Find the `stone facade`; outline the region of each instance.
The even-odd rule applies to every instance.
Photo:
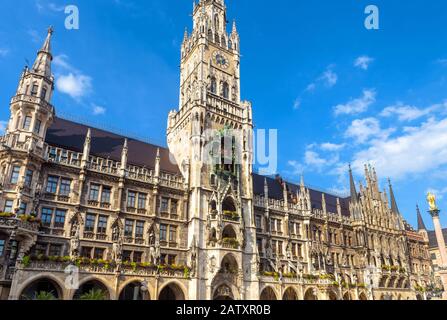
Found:
[[[240,99],[240,54],[239,37],[235,22],[229,34],[226,28],[226,8],[223,0],[201,0],[194,8],[192,34],[185,33],[181,51],[181,75],[179,109],[168,114],[167,138],[169,149],[159,147],[56,117],[51,101],[54,79],[51,73],[51,29],[33,67],[23,70],[17,91],[10,104],[11,117],[0,147],[0,207],[4,212],[0,217],[0,299],[32,299],[44,291],[60,299],[78,299],[97,288],[107,299],[248,299],[322,300],[424,299],[421,288],[432,283],[432,267],[428,251],[428,238],[410,228],[401,216],[390,184],[389,191],[380,191],[375,169],[365,167],[365,184],[357,190],[351,170],[351,196],[343,198],[307,188],[303,178],[299,186],[279,178],[263,177],[252,172],[253,150],[251,146],[253,123],[251,103]],[[219,149],[225,146],[224,151],[215,153],[216,135]],[[214,161],[205,161],[209,154]]]

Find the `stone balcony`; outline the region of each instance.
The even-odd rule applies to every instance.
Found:
[[[40,226],[40,222],[33,222],[25,221],[19,218],[15,217],[0,217],[0,228],[13,229],[29,232],[33,233],[37,233],[39,230]]]

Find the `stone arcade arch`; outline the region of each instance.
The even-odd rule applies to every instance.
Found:
[[[366,294],[363,292],[361,292],[359,296],[359,300],[368,300]]]
[[[227,284],[222,284],[216,289],[213,295],[213,300],[235,300],[233,293],[230,287],[231,286],[225,285]]]
[[[163,287],[159,294],[158,300],[185,300],[185,296],[183,291],[177,283],[172,282],[170,283],[169,283]]]
[[[298,300],[298,296],[295,290],[291,287],[290,287],[286,289],[283,295],[283,300]]]
[[[265,287],[261,293],[260,298],[261,301],[265,301],[278,300],[275,291],[270,287]]]
[[[104,295],[104,300],[110,300],[111,298],[110,292],[107,286],[101,281],[97,279],[92,279],[90,280],[83,282],[75,292],[73,296],[73,300],[80,300],[83,295],[87,294],[93,290],[97,290],[96,291],[100,290]]]
[[[317,293],[316,294],[316,290],[315,288],[311,288],[307,290],[304,295],[304,300],[318,300]]]
[[[328,296],[329,296],[329,300],[333,301],[338,300],[338,297],[336,293],[332,290],[330,290]]]
[[[346,292],[343,296],[343,300],[349,300],[347,301],[352,300],[352,297],[350,293],[348,292]]]
[[[143,283],[139,281],[134,281],[129,283],[128,283],[121,291],[119,295],[119,300],[150,300],[150,295],[147,286],[143,285]]]
[[[63,291],[59,284],[55,281],[51,279],[46,277],[42,277],[32,282],[25,287],[22,291],[19,297],[20,300],[37,300],[39,295],[47,294],[51,294],[55,299],[62,300],[63,298]]]

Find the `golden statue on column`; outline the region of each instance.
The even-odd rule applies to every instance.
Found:
[[[436,204],[436,197],[433,193],[429,192],[427,196],[427,200],[429,204],[430,211],[437,211],[439,210]]]

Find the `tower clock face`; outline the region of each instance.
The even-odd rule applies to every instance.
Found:
[[[229,59],[220,51],[215,51],[213,54],[213,60],[216,65],[222,68],[227,69],[229,66]]]

